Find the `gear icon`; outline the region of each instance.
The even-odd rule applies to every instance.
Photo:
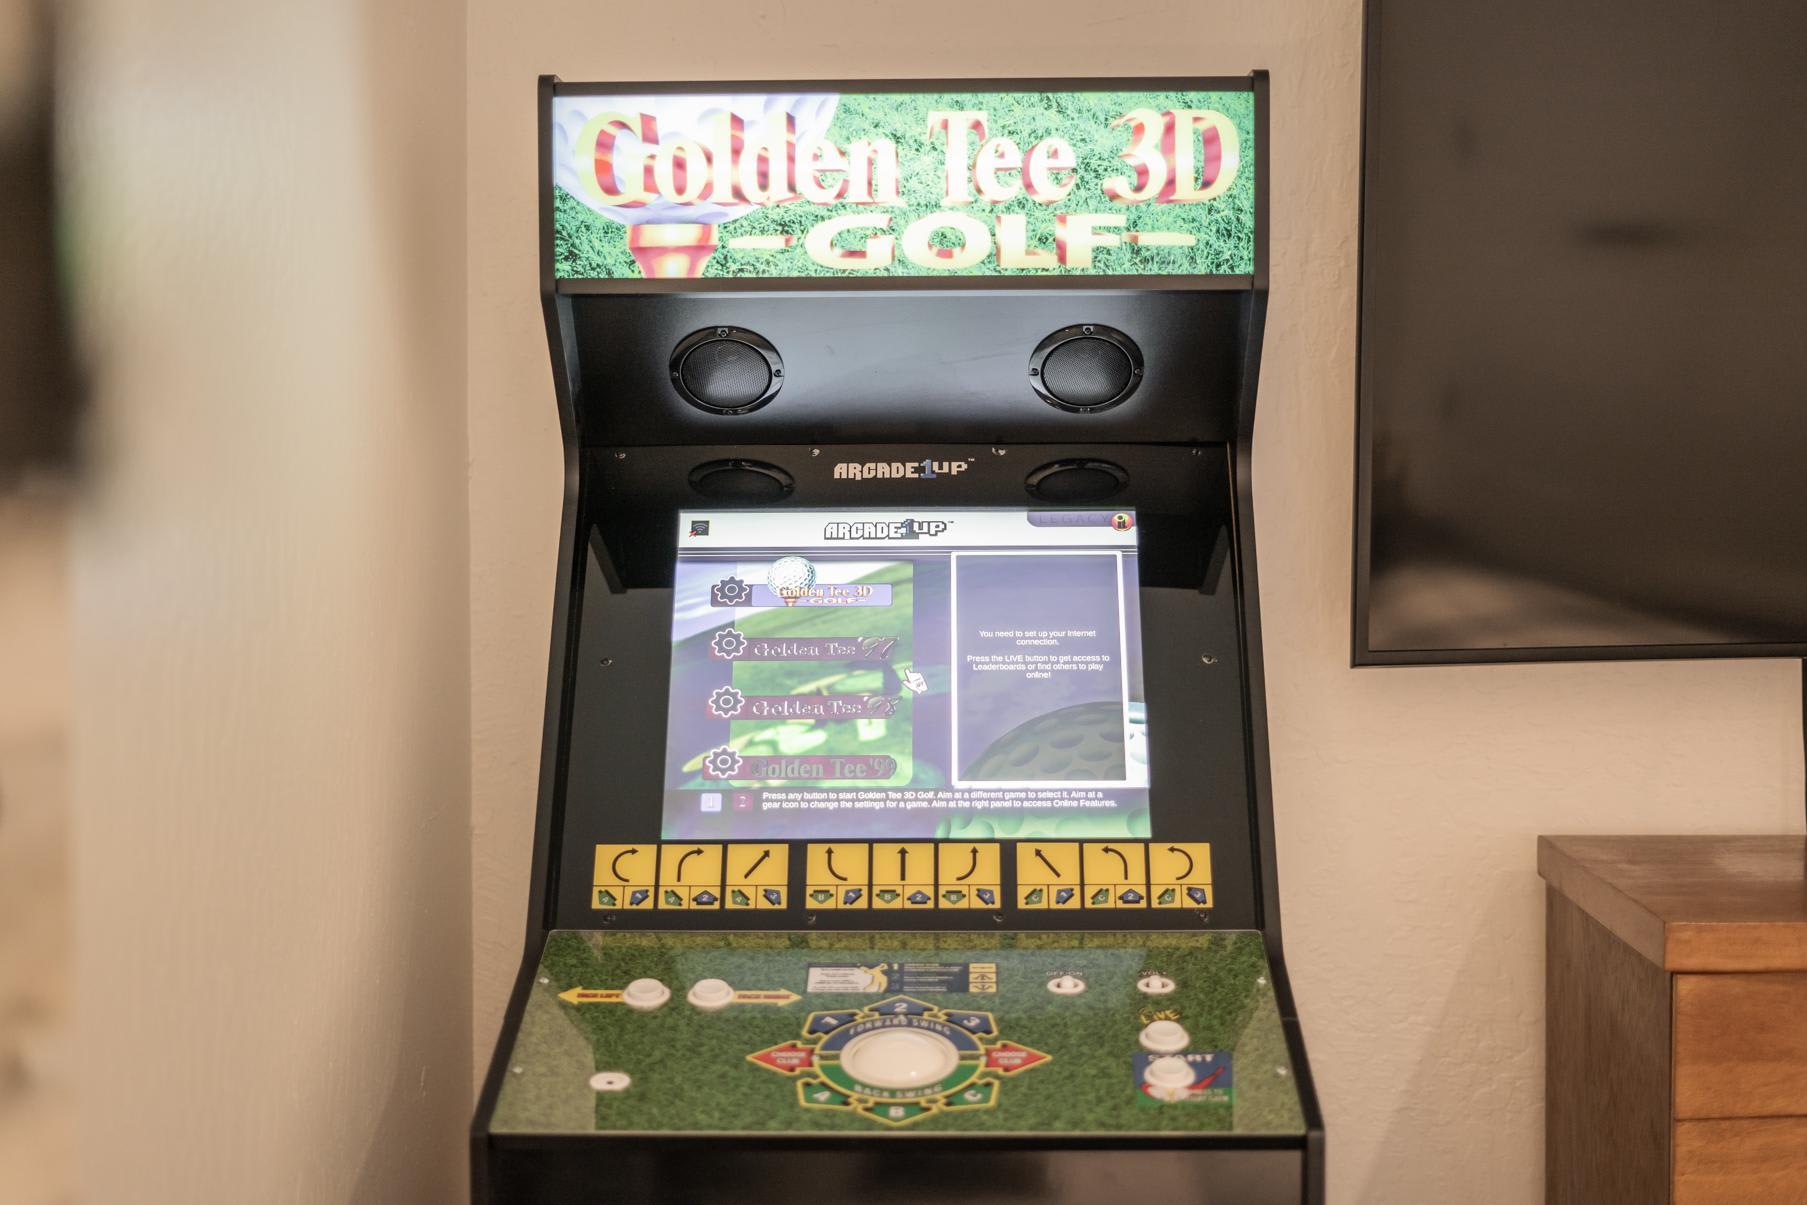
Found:
[[[712,600],[716,606],[737,607],[746,605],[751,597],[751,588],[749,584],[736,576],[729,576],[715,583],[711,588]]]
[[[738,772],[743,760],[740,754],[730,746],[720,746],[709,751],[705,756],[703,763],[703,774],[705,778],[722,779],[733,779]]]
[[[748,642],[745,634],[732,626],[717,632],[711,639],[710,646],[716,656],[725,659],[735,659],[746,649]]]
[[[725,685],[714,691],[710,697],[708,703],[710,712],[718,718],[731,718],[741,711],[745,702],[745,697],[741,691],[730,685]]]

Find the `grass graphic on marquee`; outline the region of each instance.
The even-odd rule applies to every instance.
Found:
[[[1031,248],[1052,249],[1054,214],[1121,214],[1127,221],[1119,233],[1192,235],[1192,246],[1129,245],[1097,248],[1090,270],[1063,266],[1040,269],[1001,269],[992,256],[959,271],[925,269],[900,256],[887,268],[854,272],[817,265],[803,250],[802,238],[816,223],[846,214],[874,212],[875,207],[844,203],[827,206],[798,202],[758,209],[719,226],[721,244],[704,269],[703,278],[768,277],[994,276],[1244,274],[1253,273],[1255,178],[1254,102],[1250,92],[1166,93],[976,93],[841,95],[827,137],[839,148],[861,139],[890,138],[897,144],[904,204],[882,209],[894,216],[887,233],[897,236],[910,222],[940,210],[946,150],[927,136],[927,113],[946,110],[982,110],[988,114],[987,136],[1011,138],[1023,152],[1042,139],[1061,136],[1073,146],[1078,166],[1075,187],[1059,205],[1041,205],[1023,193],[998,206],[976,203],[961,210],[985,221],[1006,213],[1027,217]],[[1131,141],[1128,127],[1111,127],[1112,120],[1139,106],[1154,109],[1215,109],[1236,125],[1242,158],[1236,180],[1224,194],[1208,203],[1127,205],[1112,201],[1102,190],[1103,181],[1131,170],[1119,156]],[[558,187],[554,189],[554,268],[558,279],[641,278],[626,245],[624,226],[596,213]],[[745,236],[790,236],[790,245],[780,251],[730,248],[729,240]],[[838,241],[852,246],[872,231],[855,231]],[[937,233],[936,245],[954,245],[952,234]]]

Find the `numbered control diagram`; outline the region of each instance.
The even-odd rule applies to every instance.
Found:
[[[798,1105],[861,1115],[887,1125],[902,1126],[938,1113],[994,1107],[1003,1079],[1048,1062],[1050,1055],[1000,1038],[992,1012],[940,1008],[910,996],[896,995],[857,1009],[811,1012],[806,1019],[801,1041],[790,1041],[747,1055],[751,1062],[797,1079]]]

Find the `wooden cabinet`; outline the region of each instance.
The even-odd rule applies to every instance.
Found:
[[[1794,1205],[1807,1201],[1807,837],[1542,837],[1538,867],[1547,885],[1546,1052],[1546,1196],[1551,1205]]]

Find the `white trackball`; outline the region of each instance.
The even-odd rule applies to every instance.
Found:
[[[916,1029],[890,1028],[869,1032],[853,1039],[840,1054],[841,1067],[857,1081],[881,1088],[903,1090],[937,1083],[955,1070],[958,1064],[958,1051],[949,1040],[931,1032]]]

